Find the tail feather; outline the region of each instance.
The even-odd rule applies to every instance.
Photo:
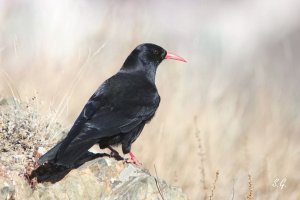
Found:
[[[76,165],[77,160],[81,159],[83,155],[87,154],[88,149],[92,147],[94,145],[94,141],[82,141],[79,143],[73,144],[72,142],[67,148],[62,150],[63,144],[63,140],[51,149],[38,160],[38,162],[40,165],[45,163],[46,162],[54,163],[60,165],[62,165],[66,167],[71,167],[75,165]]]
[[[50,162],[55,160],[56,158],[57,153],[59,150],[61,146],[62,142],[60,142],[56,145],[45,154],[43,156],[42,155],[38,161],[39,164],[43,164],[47,161]]]
[[[87,151],[96,143],[93,141],[83,141],[79,142],[74,144],[74,143],[69,144],[69,146],[61,152],[59,152],[57,153],[55,163],[61,165],[68,167],[72,167],[72,166],[76,165],[76,163],[81,157],[87,153]]]

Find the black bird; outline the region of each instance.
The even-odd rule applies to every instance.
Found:
[[[186,62],[183,58],[168,52],[161,47],[150,43],[145,43],[136,47],[127,58],[119,71],[114,75],[103,83],[90,98],[64,140],[60,142],[39,159],[39,164],[43,164],[46,162],[69,167],[74,166],[78,160],[85,156],[89,149],[95,144],[99,144],[101,149],[108,148],[112,150],[111,146],[121,144],[123,153],[125,154],[130,153],[131,160],[135,163],[138,162],[133,154],[130,152],[132,143],[137,139],[145,125],[154,115],[160,103],[160,98],[155,83],[155,76],[158,65],[165,59],[173,59]]]

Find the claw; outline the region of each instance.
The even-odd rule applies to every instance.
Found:
[[[130,158],[131,159],[126,159],[127,164],[128,163],[132,163],[138,166],[142,166],[142,163],[138,161],[135,155],[131,152],[129,152]]]

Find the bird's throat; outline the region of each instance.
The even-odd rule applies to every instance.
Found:
[[[138,74],[139,76],[143,76],[150,81],[154,83],[155,83],[155,79],[157,67],[158,66],[153,63],[144,63],[140,61],[133,63],[131,62],[130,64],[132,65],[127,65],[129,64],[125,62],[121,69],[120,68],[120,72],[130,73],[134,74]]]

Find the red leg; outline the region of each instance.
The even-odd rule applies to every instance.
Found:
[[[131,158],[127,160],[128,163],[132,163],[137,165],[140,166],[143,164],[139,162],[136,157],[133,153],[134,152],[129,152],[130,157]]]

